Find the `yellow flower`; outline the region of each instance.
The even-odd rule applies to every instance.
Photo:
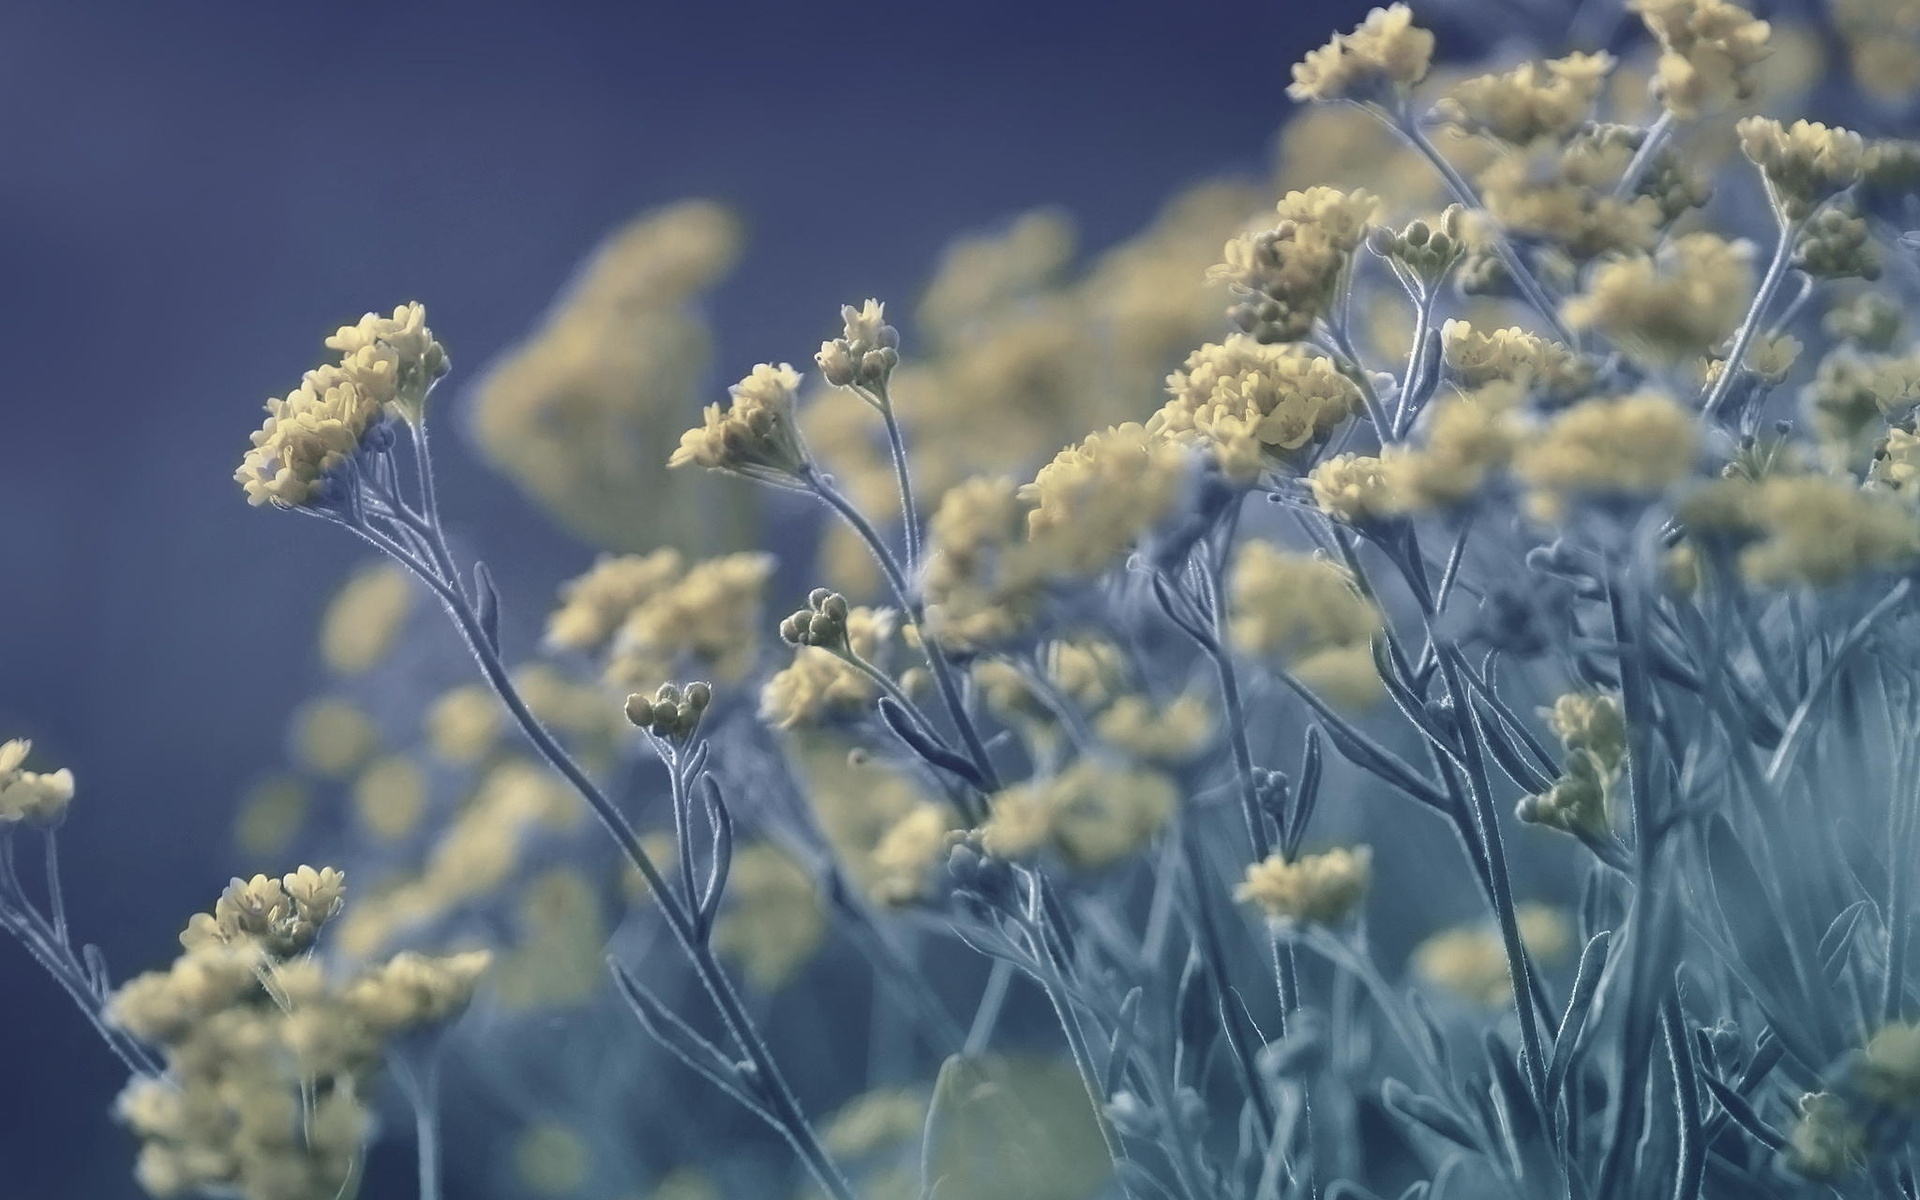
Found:
[[[1702,354],[1725,341],[1739,325],[1753,291],[1750,244],[1728,241],[1707,231],[1678,235],[1655,256],[1630,256],[1603,262],[1592,272],[1586,291],[1567,300],[1562,312],[1574,328],[1596,330],[1656,364],[1671,365]]]
[[[428,956],[406,950],[347,985],[344,995],[345,1002],[363,1022],[383,1034],[405,1032],[446,1023],[465,1011],[493,958],[489,951],[479,950],[444,956]]]
[[[340,327],[324,344],[340,354],[348,371],[375,402],[390,406],[405,419],[416,423],[423,418],[425,400],[433,384],[451,368],[445,350],[425,324],[424,307],[416,301],[395,308],[390,318],[369,311],[356,325]]]
[[[1349,33],[1337,35],[1325,46],[1308,53],[1304,61],[1294,66],[1288,96],[1296,101],[1332,101],[1343,100],[1385,102],[1393,95],[1404,95],[1427,75],[1434,45],[1433,33],[1413,25],[1411,9],[1398,2],[1388,8],[1372,10],[1362,24]]]
[[[391,841],[406,837],[417,828],[428,807],[428,784],[425,772],[409,758],[392,755],[374,761],[358,779],[353,787],[352,802],[361,822],[378,840]]]
[[[888,829],[875,846],[870,857],[873,882],[870,889],[877,900],[888,905],[912,904],[925,898],[933,870],[943,859],[953,839],[954,815],[945,805],[920,802]]]
[[[1726,0],[1634,0],[1631,6],[1641,14],[1649,30],[1659,39],[1662,48],[1652,89],[1662,104],[1677,116],[1691,118],[1729,107],[1734,101],[1748,99],[1758,86],[1754,68],[1768,55],[1769,24]]]
[[[425,720],[428,743],[436,755],[447,762],[466,765],[477,763],[491,752],[503,731],[506,715],[500,702],[491,689],[480,685],[465,685],[443,693],[428,710]]]
[[[802,865],[771,842],[754,842],[736,851],[726,895],[726,905],[712,935],[716,949],[739,962],[750,981],[764,992],[776,991],[813,955],[827,935],[827,916],[812,878]]]
[[[1171,780],[1157,772],[1140,769],[1127,770],[1081,758],[1059,775],[1014,785],[993,797],[991,815],[981,830],[981,844],[988,853],[1007,858],[1025,857],[1050,846],[1077,870],[1099,870],[1130,857],[1144,849],[1171,818],[1179,798]]]
[[[1188,759],[1202,750],[1213,735],[1214,721],[1206,703],[1196,695],[1182,694],[1164,706],[1154,706],[1145,695],[1131,694],[1118,697],[1095,720],[1096,731],[1106,744],[1150,763],[1177,763]]]
[[[1235,900],[1260,906],[1270,921],[1288,924],[1338,925],[1359,908],[1370,881],[1370,848],[1363,846],[1304,855],[1290,862],[1276,854],[1248,867],[1244,880],[1236,887]]]
[[[31,749],[31,743],[23,739],[14,739],[0,745],[0,827],[25,821],[36,825],[49,826],[60,823],[74,794],[74,778],[71,770],[64,768],[48,773],[24,770],[23,765]]]
[[[1319,464],[1308,476],[1315,502],[1322,512],[1341,520],[1352,522],[1376,521],[1400,513],[1402,509],[1392,478],[1380,457],[1342,454]]]
[[[338,473],[354,459],[388,407],[410,421],[419,421],[427,390],[448,369],[445,353],[424,323],[424,310],[415,302],[397,308],[392,319],[369,314],[357,325],[343,327],[325,342],[341,359],[308,372],[295,392],[267,401],[268,419],[252,438],[252,444],[235,476],[253,505],[303,506],[327,500]]]
[[[1443,358],[1454,380],[1463,387],[1476,388],[1500,381],[1538,387],[1553,394],[1572,394],[1590,385],[1593,374],[1592,364],[1561,343],[1512,326],[1483,333],[1465,320],[1449,319],[1442,325],[1441,338]]]
[[[1242,328],[1264,342],[1298,341],[1308,336],[1317,317],[1324,315],[1344,267],[1360,243],[1380,201],[1365,191],[1346,192],[1317,186],[1303,192],[1290,192],[1276,205],[1278,223],[1269,228],[1243,233],[1226,243],[1222,260],[1207,271],[1208,280],[1225,283],[1233,294],[1245,300],[1230,313]]]
[[[1799,1119],[1789,1133],[1786,1161],[1793,1170],[1811,1179],[1834,1180],[1850,1174],[1866,1163],[1867,1154],[1867,1130],[1854,1116],[1842,1097],[1826,1092],[1804,1094],[1799,1101]]]
[[[1446,929],[1427,938],[1414,949],[1413,964],[1416,973],[1428,981],[1478,1004],[1495,1008],[1508,1002],[1512,995],[1509,969],[1499,931],[1483,922]],[[1517,905],[1516,918],[1523,944],[1538,963],[1549,964],[1564,958],[1571,945],[1572,932],[1562,911],[1536,902]]]
[[[1245,334],[1235,334],[1222,343],[1201,346],[1168,378],[1169,401],[1146,423],[1149,434],[1209,449],[1229,478],[1248,483],[1262,471],[1325,437],[1360,406],[1360,389],[1327,358],[1292,346],[1263,345]]]
[[[823,343],[816,360],[826,381],[837,387],[856,387],[884,396],[888,379],[899,360],[897,331],[885,321],[883,303],[869,298],[860,309],[849,305],[842,307],[843,335]]]
[[[1742,151],[1762,172],[1770,192],[1789,219],[1806,219],[1819,204],[1860,180],[1867,161],[1867,147],[1859,133],[1798,119],[1790,127],[1770,118],[1754,116],[1743,119],[1737,126]]]
[[[1573,501],[1583,497],[1654,498],[1693,472],[1698,430],[1691,415],[1668,398],[1650,391],[1619,397],[1583,401],[1559,413],[1534,440],[1520,449],[1517,464],[1519,474],[1530,487],[1529,507],[1541,520],[1563,521]]]
[[[363,765],[380,747],[379,729],[365,712],[348,701],[337,698],[323,698],[307,703],[294,715],[293,754],[301,766],[325,778],[336,779],[345,777]]]
[[[729,389],[732,400],[726,408],[714,403],[705,409],[703,426],[684,433],[680,445],[666,462],[669,467],[692,465],[756,477],[778,479],[797,476],[811,464],[795,423],[794,405],[802,377],[789,365],[758,364],[749,375]]]
[[[1027,506],[1028,540],[1033,556],[1052,575],[1087,577],[1097,575],[1121,561],[1130,548],[1166,515],[1179,497],[1189,476],[1190,458],[1180,446],[1157,436],[1140,424],[1130,423],[1091,434],[1078,444],[1064,449],[1015,494]]]
[[[1541,139],[1563,138],[1579,128],[1603,90],[1616,60],[1608,53],[1577,53],[1542,63],[1526,62],[1503,74],[1475,76],[1456,85],[1434,108],[1436,117],[1466,132],[1482,134],[1520,147]]]
[[[1362,708],[1378,696],[1381,685],[1371,659],[1370,641],[1382,626],[1379,610],[1357,590],[1347,570],[1321,557],[1283,552],[1264,541],[1250,541],[1241,548],[1229,579],[1232,608],[1231,639],[1242,652],[1280,661],[1304,683],[1344,707]]]

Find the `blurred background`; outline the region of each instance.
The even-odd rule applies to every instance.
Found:
[[[312,631],[329,592],[360,555],[344,534],[247,506],[230,476],[266,397],[291,388],[337,323],[420,298],[456,367],[436,400],[450,434],[477,370],[524,335],[600,236],[639,210],[695,195],[729,203],[748,225],[744,262],[713,297],[719,387],[760,359],[807,361],[845,302],[876,294],[908,309],[949,237],[1045,203],[1071,212],[1091,253],[1138,229],[1180,184],[1228,169],[1261,175],[1292,61],[1369,7],[1355,0],[981,1],[960,5],[807,3],[115,4],[41,2],[0,5],[0,278],[5,288],[0,454],[0,736],[33,736],[46,759],[75,769],[81,794],[61,838],[73,923],[106,950],[117,978],[170,961],[179,927],[237,868],[230,837],[237,794],[279,759],[288,714],[320,678]],[[131,1197],[132,1141],[105,1114],[125,1076],[54,987],[11,941],[0,948],[0,1198]],[[483,466],[458,435],[441,438],[442,495],[458,537],[493,565],[515,610],[544,612],[554,586],[592,557]]]

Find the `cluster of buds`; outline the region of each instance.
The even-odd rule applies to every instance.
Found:
[[[862,307],[841,306],[844,328],[842,337],[824,342],[815,360],[828,383],[834,386],[852,388],[885,402],[887,381],[898,362],[899,331],[885,322],[883,303],[869,298]]]
[[[45,827],[57,824],[63,817],[74,793],[74,779],[71,771],[65,768],[48,774],[21,769],[31,749],[31,743],[23,739],[15,739],[0,745],[0,828],[24,821]]]
[[[664,738],[683,740],[691,736],[712,700],[712,687],[704,682],[692,682],[682,688],[672,684],[662,684],[651,698],[636,693],[629,695],[625,703],[625,715],[633,725]]]
[[[782,640],[792,646],[810,646],[833,650],[844,650],[848,643],[849,607],[843,595],[824,588],[816,588],[808,596],[807,607],[796,611],[782,620],[778,629]]]
[[[1467,251],[1463,228],[1465,211],[1459,204],[1448,205],[1433,224],[1416,218],[1398,231],[1379,226],[1369,231],[1365,243],[1374,254],[1409,274],[1422,284],[1431,286],[1443,278]]]

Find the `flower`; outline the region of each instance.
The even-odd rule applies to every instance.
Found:
[[[735,853],[726,892],[725,907],[712,933],[715,949],[739,962],[748,979],[764,992],[777,991],[816,952],[826,936],[829,922],[815,882],[804,866],[772,842],[754,842],[741,847]]]
[[[327,366],[308,373],[300,387],[283,398],[268,399],[266,423],[252,435],[252,445],[235,474],[252,505],[305,506],[325,500],[336,473],[353,460],[382,413],[378,402],[337,366]]]
[[[798,476],[810,467],[810,460],[795,423],[794,406],[802,376],[789,365],[759,364],[743,379],[729,389],[732,400],[726,409],[715,403],[706,407],[703,426],[687,431],[666,464],[671,468],[692,465],[777,481]]]
[[[1582,497],[1653,498],[1690,475],[1694,466],[1698,431],[1691,415],[1668,398],[1655,392],[1639,392],[1625,396],[1585,400],[1559,413],[1532,442],[1520,447],[1516,466],[1521,477],[1531,488],[1528,505],[1541,520],[1563,521],[1573,501]]]
[[[1208,280],[1225,283],[1231,293],[1244,299],[1229,312],[1235,323],[1262,342],[1300,341],[1310,333],[1316,319],[1325,314],[1345,266],[1363,238],[1380,201],[1365,191],[1346,192],[1324,187],[1315,187],[1286,194],[1276,205],[1277,225],[1239,235],[1225,244],[1222,260],[1207,271]]]
[[[1027,534],[1032,556],[1052,575],[1086,577],[1097,575],[1116,563],[1169,512],[1185,488],[1191,459],[1182,447],[1133,422],[1090,434],[1078,444],[1063,449],[1015,494],[1027,507]]]
[[[424,307],[416,301],[395,307],[390,318],[369,311],[356,325],[340,327],[324,344],[341,355],[343,366],[377,404],[390,405],[403,419],[416,423],[423,419],[426,398],[433,385],[451,368],[445,350],[425,324]]]
[[[383,1037],[446,1023],[459,1015],[471,1002],[479,981],[492,962],[491,952],[482,950],[435,957],[406,950],[347,985],[343,999],[356,1016]]]
[[[1632,4],[1663,48],[1656,66],[1653,90],[1657,99],[1676,116],[1690,118],[1725,109],[1735,101],[1748,99],[1756,89],[1755,67],[1767,56],[1770,25],[1726,0],[1633,0]]]
[[[816,359],[824,378],[834,386],[860,389],[884,399],[888,380],[899,359],[897,330],[885,322],[883,303],[869,298],[859,310],[850,305],[841,307],[844,329],[841,338],[824,341]]]
[[[1616,341],[1632,353],[1658,365],[1670,365],[1724,343],[1738,327],[1752,293],[1751,246],[1744,242],[1731,242],[1707,231],[1676,236],[1654,256],[1634,255],[1601,262],[1590,275],[1586,291],[1567,300],[1562,311],[1569,324],[1579,329],[1595,329]]]
[[[1467,321],[1449,318],[1441,327],[1442,354],[1453,379],[1464,388],[1476,388],[1499,381],[1537,387],[1555,395],[1570,395],[1590,386],[1594,373],[1591,363],[1563,344],[1516,327],[1498,328],[1484,334]]]
[[[1318,465],[1308,476],[1315,502],[1324,513],[1350,523],[1360,523],[1385,519],[1403,510],[1386,463],[1380,457],[1348,454],[1341,454]]]
[[[1798,119],[1786,127],[1774,119],[1756,116],[1743,119],[1737,126],[1742,152],[1761,170],[1771,196],[1789,220],[1804,220],[1826,200],[1860,180],[1868,160],[1867,145],[1860,135],[1848,130]]]
[[[44,826],[57,825],[63,818],[74,793],[74,778],[71,770],[64,768],[48,773],[24,770],[23,765],[31,749],[30,740],[14,739],[0,745],[0,828],[23,822]]]
[[[1538,140],[1564,138],[1579,129],[1604,88],[1616,61],[1610,53],[1576,53],[1542,63],[1526,62],[1503,74],[1477,76],[1457,84],[1434,108],[1435,117],[1463,131],[1484,135],[1520,147]]]
[[[1304,60],[1293,67],[1288,94],[1293,100],[1327,102],[1341,100],[1384,102],[1394,95],[1403,96],[1427,75],[1434,46],[1433,33],[1413,25],[1411,9],[1398,2],[1387,8],[1375,8],[1353,32],[1337,35],[1325,46],[1309,52]]]
[[[1359,908],[1370,881],[1371,851],[1366,845],[1303,855],[1291,862],[1277,853],[1249,866],[1242,882],[1235,888],[1235,901],[1257,905],[1273,923],[1293,925],[1338,925]]]
[[[1280,660],[1300,681],[1344,707],[1359,708],[1371,703],[1382,688],[1371,657],[1371,638],[1383,628],[1379,610],[1359,592],[1351,575],[1342,567],[1319,556],[1289,553],[1260,540],[1244,544],[1234,563],[1229,581],[1232,617],[1230,632],[1234,645],[1248,654]]]
[[[1095,872],[1127,859],[1144,849],[1173,816],[1178,796],[1172,780],[1155,771],[1139,768],[1125,769],[1082,758],[1056,776],[1015,785],[992,797],[991,815],[981,830],[981,845],[989,854],[1011,858],[1024,857],[1050,847],[1075,869]]]
[[[1222,343],[1204,345],[1189,355],[1182,367],[1167,378],[1168,401],[1145,425],[1149,434],[1210,450],[1226,476],[1247,483],[1271,466],[1321,440],[1360,406],[1360,389],[1327,358],[1296,347],[1264,344],[1245,334],[1235,334]]]
[[[884,904],[897,906],[915,903],[926,897],[933,870],[944,858],[954,838],[955,816],[945,805],[925,802],[916,805],[887,829],[873,849],[869,859],[873,877],[870,889],[875,898]]]
[[[345,675],[362,674],[386,658],[395,645],[412,607],[413,583],[405,568],[391,562],[381,562],[358,569],[336,592],[322,617],[320,644],[322,659],[330,669]]]
[[[1481,922],[1442,930],[1420,943],[1413,952],[1413,969],[1425,980],[1483,1006],[1496,1007],[1509,1002],[1512,992],[1508,963],[1499,931]],[[1548,963],[1564,958],[1571,944],[1572,931],[1563,911],[1537,903],[1517,904],[1515,915],[1522,942],[1537,962]]]
[[[354,461],[389,409],[411,422],[420,420],[426,392],[448,368],[445,353],[424,323],[424,309],[415,302],[397,308],[392,319],[369,314],[357,325],[341,327],[325,344],[340,354],[340,360],[309,371],[295,391],[267,402],[268,419],[252,437],[252,445],[235,474],[253,505],[307,506],[329,502],[340,472]]]

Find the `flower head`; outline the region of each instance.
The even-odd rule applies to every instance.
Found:
[[[826,381],[834,386],[856,388],[877,397],[885,398],[887,381],[898,362],[899,332],[885,321],[883,303],[869,298],[861,308],[842,306],[843,332],[842,337],[824,342],[815,359]]]
[[[425,323],[424,307],[416,301],[396,307],[389,318],[369,311],[356,325],[340,327],[324,344],[341,355],[343,366],[378,404],[391,405],[395,412],[413,423],[423,419],[425,400],[433,385],[451,368],[447,354]]]
[[[1456,85],[1435,107],[1435,116],[1463,131],[1484,135],[1520,147],[1538,140],[1563,138],[1579,128],[1603,90],[1616,60],[1609,53],[1576,53],[1542,63],[1526,62],[1505,73],[1476,76]]]
[[[668,467],[693,465],[755,477],[782,480],[800,475],[811,463],[795,423],[794,406],[802,376],[789,365],[758,364],[748,376],[730,388],[731,404],[725,408],[715,403],[706,407],[703,426],[686,432],[668,461]]]
[[[1370,881],[1371,848],[1360,846],[1304,855],[1290,862],[1277,853],[1250,866],[1235,892],[1236,901],[1257,904],[1272,922],[1287,924],[1338,925],[1359,908]]]
[[[1694,465],[1698,432],[1691,415],[1668,398],[1650,391],[1625,396],[1581,401],[1556,416],[1535,440],[1520,449],[1517,463],[1519,474],[1531,487],[1529,506],[1545,520],[1563,520],[1572,501],[1581,497],[1652,498],[1691,474]]]
[[[309,371],[293,393],[267,401],[268,420],[252,435],[252,444],[235,475],[253,505],[305,506],[330,502],[341,474],[382,429],[382,417],[388,410],[410,421],[420,421],[427,392],[448,367],[446,354],[424,323],[424,309],[415,302],[397,308],[390,319],[368,314],[359,324],[340,328],[325,344],[339,354],[339,360]]]
[[[1325,46],[1309,52],[1304,60],[1293,67],[1288,96],[1295,100],[1324,102],[1342,100],[1384,102],[1395,96],[1403,96],[1427,75],[1434,46],[1433,34],[1414,25],[1410,8],[1398,2],[1387,8],[1375,8],[1354,31],[1337,35]]]
[[[1860,180],[1869,160],[1867,144],[1859,134],[1837,127],[1797,119],[1788,127],[1768,117],[1748,117],[1738,123],[1741,150],[1762,172],[1771,195],[1788,219],[1806,219],[1821,203]]]
[[[24,770],[23,765],[31,749],[31,743],[23,739],[14,739],[0,745],[0,828],[21,822],[44,826],[57,825],[63,817],[74,793],[74,778],[71,770],[64,768],[48,773]]]
[[[1758,86],[1754,68],[1769,54],[1770,24],[1727,0],[1634,0],[1633,5],[1662,46],[1652,87],[1659,101],[1677,116],[1690,118],[1729,107],[1734,101],[1748,99]]]

